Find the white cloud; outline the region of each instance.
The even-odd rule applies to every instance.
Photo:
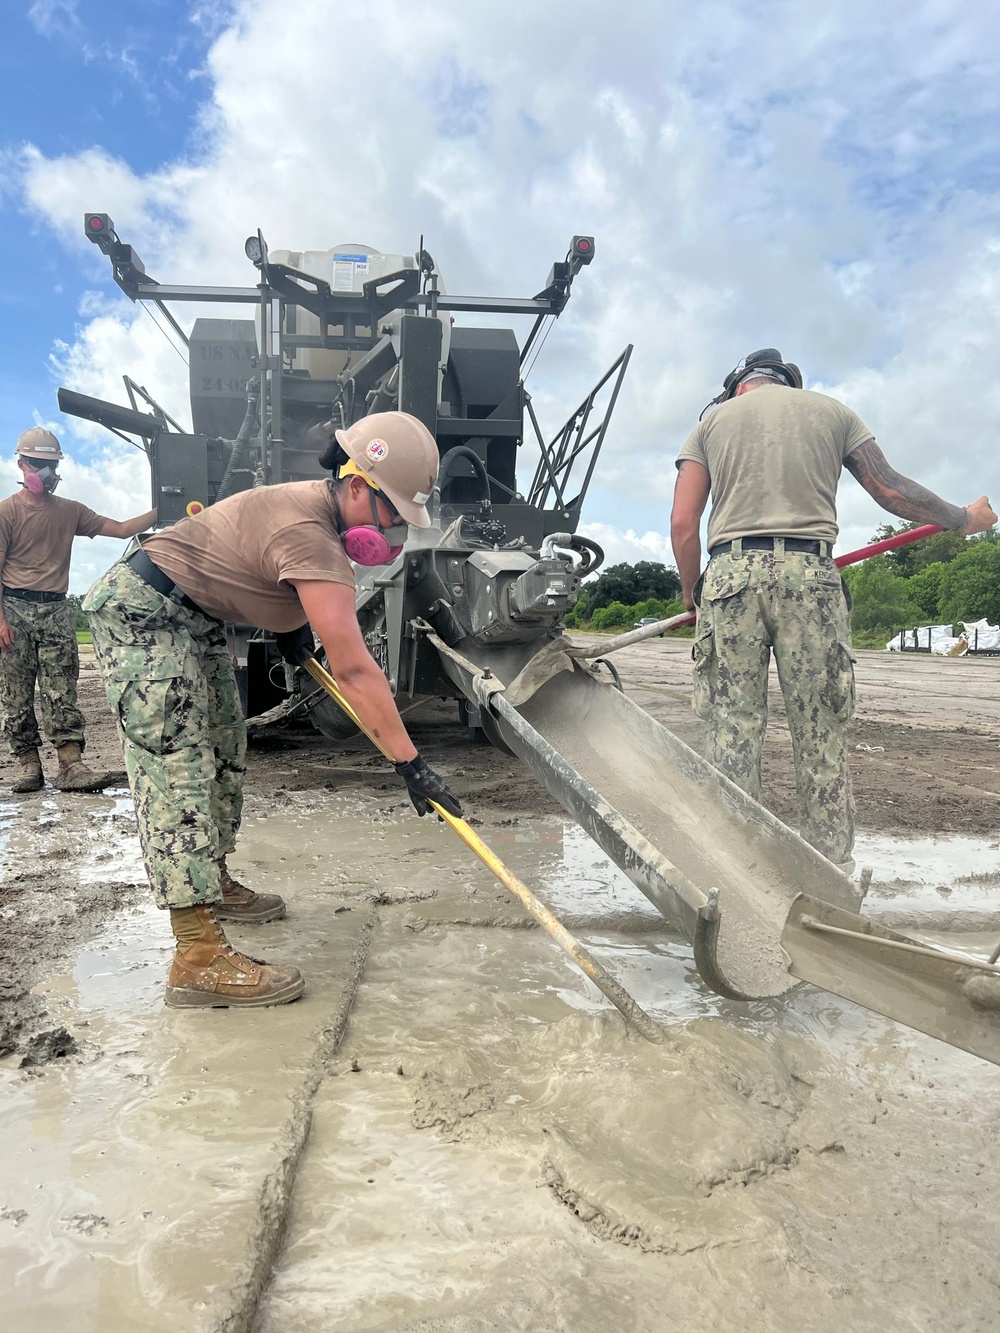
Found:
[[[633,564],[643,560],[657,562],[670,566],[674,564],[668,536],[656,531],[648,531],[640,535],[631,529],[624,531],[604,523],[585,523],[580,523],[579,530],[581,535],[590,539],[602,547],[605,552],[605,567],[624,562]]]
[[[664,537],[677,450],[729,366],[756,345],[776,344],[803,366],[809,385],[828,388],[864,415],[895,464],[961,504],[996,485],[997,365],[1000,361],[997,194],[992,166],[1000,42],[986,5],[957,14],[934,0],[889,0],[879,8],[849,0],[823,10],[777,0],[764,20],[727,0],[687,7],[674,0],[636,0],[628,15],[597,0],[482,0],[474,6],[451,0],[343,0],[335,9],[321,1],[248,0],[238,4],[196,3],[189,16],[218,35],[205,63],[206,97],[195,138],[178,158],[144,174],[100,148],[53,159],[30,147],[17,157],[24,203],[81,255],[81,290],[92,284],[104,261],[80,234],[83,209],[105,208],[157,278],[196,282],[252,282],[241,241],[260,224],[272,248],[324,248],[349,238],[408,252],[423,233],[451,291],[531,294],[574,232],[594,232],[598,248],[531,376],[535,402],[548,435],[627,341],[637,347],[586,516],[588,529],[606,528],[618,550],[669,559]],[[120,375],[127,370],[179,416],[184,395],[183,367],[146,317],[112,302],[61,333],[55,358],[74,388],[121,399]],[[849,480],[843,490],[844,545],[860,545],[883,517]]]
[[[78,10],[78,0],[34,0],[28,10],[27,17],[34,28],[44,37],[67,36],[78,32],[81,26]]]

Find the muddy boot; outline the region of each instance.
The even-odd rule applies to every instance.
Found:
[[[176,1008],[273,1006],[296,1000],[304,991],[304,981],[297,968],[273,966],[239,953],[230,945],[218,920],[214,906],[204,905],[191,908],[171,910],[171,924],[177,939],[177,947],[168,978],[165,996],[166,1006]]]
[[[218,860],[222,901],[216,905],[216,914],[220,919],[251,924],[260,924],[283,918],[287,912],[284,901],[278,894],[258,894],[232,877],[228,870],[225,855]]]
[[[17,778],[12,787],[13,793],[25,793],[38,791],[44,786],[44,779],[38,749],[33,749],[16,756],[17,770]]]
[[[103,789],[113,780],[114,775],[110,773],[95,773],[82,760],[82,746],[75,742],[68,742],[56,749],[59,763],[58,771],[53,781],[57,788],[64,791],[95,791]]]

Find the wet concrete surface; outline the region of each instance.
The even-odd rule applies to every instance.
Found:
[[[749,1007],[719,1001],[699,985],[687,945],[667,931],[648,931],[652,908],[577,828],[551,816],[483,830],[492,846],[564,916],[619,917],[628,929],[587,935],[587,943],[673,1036],[664,1052],[637,1039],[541,932],[523,929],[504,893],[440,824],[411,819],[400,802],[375,810],[353,796],[295,794],[279,807],[251,799],[236,868],[289,896],[289,919],[239,936],[245,948],[302,965],[309,987],[302,1002],[271,1011],[170,1013],[160,1006],[170,944],[162,914],[141,903],[124,911],[36,988],[51,1022],[74,1034],[80,1054],[33,1071],[0,1060],[5,1147],[0,1203],[0,1275],[12,1330],[224,1328],[256,1257],[247,1248],[260,1220],[262,1182],[280,1166],[282,1137],[323,1023],[336,1010],[353,946],[374,896],[379,918],[345,1036],[316,1092],[309,1140],[287,1203],[287,1233],[254,1323],[261,1330],[428,1328],[622,1329],[788,1327],[807,1302],[816,1327],[921,1327],[926,1314],[945,1319],[960,1271],[969,1327],[990,1327],[1000,1266],[973,1238],[1000,1222],[1000,1179],[993,1163],[1000,1071],[812,990]],[[122,878],[138,876],[136,838],[124,829],[96,839],[80,867],[85,878],[108,850]],[[891,1221],[898,1282],[854,1272],[866,1240]],[[960,1195],[979,1210],[972,1236],[938,1243]],[[891,1206],[912,1190],[934,1191],[936,1219]],[[99,825],[121,814],[120,802],[92,796],[82,816]]]
[[[990,1329],[998,1327],[1000,1190],[1000,1070],[809,987],[748,1006],[719,1000],[700,985],[689,950],[624,876],[501,755],[444,744],[431,723],[418,743],[458,787],[484,838],[670,1031],[664,1048],[643,1043],[441,824],[415,820],[396,782],[359,745],[331,764],[316,744],[277,740],[252,755],[246,820],[234,866],[252,885],[287,894],[288,920],[231,935],[246,951],[303,967],[308,992],[297,1004],[273,1010],[169,1012],[161,1004],[171,945],[165,917],[147,904],[131,809],[124,793],[74,797],[51,792],[0,806],[0,923],[5,961],[20,939],[33,958],[0,978],[31,976],[31,992],[5,1010],[24,1015],[16,1048],[0,1060],[0,1263],[5,1329],[26,1333],[144,1330],[525,1330]],[[950,938],[981,954],[995,897],[996,836],[953,836],[938,821],[917,840],[869,827],[859,841],[859,860],[875,866],[870,912],[978,912],[982,928]],[[65,1029],[78,1050],[21,1069],[30,1038]],[[353,975],[347,1026],[335,1024]],[[288,1168],[296,1124],[305,1148]]]

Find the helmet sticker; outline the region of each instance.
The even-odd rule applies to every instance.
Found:
[[[417,492],[412,497],[414,503],[419,504],[426,504],[430,497],[429,493]]]
[[[383,461],[388,455],[388,447],[385,441],[380,438],[375,438],[369,442],[365,450],[366,457],[373,463]]]

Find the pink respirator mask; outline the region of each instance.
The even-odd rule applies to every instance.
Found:
[[[393,528],[385,530],[365,525],[351,527],[340,538],[347,556],[354,563],[366,566],[377,566],[391,563],[403,550],[402,542],[395,543],[389,539],[401,535],[405,538],[405,528]]]
[[[407,532],[407,524],[401,523],[385,529],[379,524],[374,491],[368,490],[373,520],[373,525],[354,525],[340,535],[346,556],[354,563],[370,567],[388,564],[397,558],[402,551]]]
[[[26,467],[23,472],[25,489],[36,496],[48,491],[54,491],[60,480],[54,468],[46,465],[36,471]]]

